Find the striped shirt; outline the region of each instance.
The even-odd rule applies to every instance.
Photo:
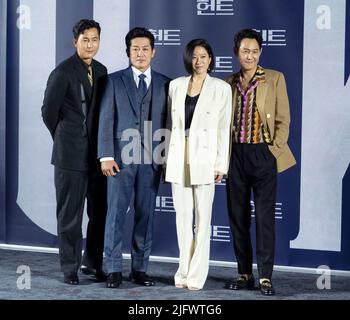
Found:
[[[237,94],[236,99],[236,105],[234,121],[233,143],[246,143],[248,144],[267,143],[271,142],[268,131],[264,127],[260,117],[256,103],[256,91],[260,82],[265,82],[265,73],[262,67],[258,66],[255,74],[245,91],[241,82],[240,72],[237,74],[236,81]]]

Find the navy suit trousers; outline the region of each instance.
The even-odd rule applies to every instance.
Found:
[[[113,177],[108,177],[107,181],[108,187],[108,207],[105,231],[105,258],[107,273],[122,272],[122,245],[125,216],[129,206],[134,192],[134,209],[135,211],[131,253],[132,261],[132,271],[146,272],[152,245],[153,221],[155,205],[160,179],[160,171],[154,171],[152,164],[131,164],[124,167]]]

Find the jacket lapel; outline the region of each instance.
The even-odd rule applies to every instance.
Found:
[[[92,94],[89,108],[88,109],[88,114],[90,114],[90,113],[94,114],[95,104],[96,106],[96,100],[98,96],[98,94],[97,90],[101,89],[100,83],[101,79],[104,75],[104,74],[101,68],[99,68],[97,64],[94,59],[92,62],[93,72],[93,81]]]
[[[237,89],[236,84],[231,84],[230,82],[232,93],[232,105],[231,120],[230,127],[231,131],[231,135],[234,129],[234,119],[236,111],[235,110],[237,95]]]
[[[181,85],[178,89],[176,93],[177,96],[178,94],[178,98],[177,100],[179,104],[175,107],[179,110],[179,118],[183,127],[185,127],[185,102],[188,89],[189,82],[191,77],[189,76],[185,78],[184,79]]]
[[[161,86],[159,78],[157,74],[157,73],[152,70],[151,71],[151,84],[152,92],[151,113],[152,119],[159,117],[158,111],[156,107],[154,106],[159,106],[163,103],[161,99],[162,99],[160,90]]]
[[[258,86],[257,85],[256,103],[259,113],[261,119],[266,129],[267,127],[266,121],[265,102],[267,91],[267,83],[265,80],[264,82],[260,82]]]
[[[129,98],[129,100],[135,114],[136,115],[138,115],[137,109],[137,103],[136,99],[137,95],[136,86],[133,76],[132,70],[130,66],[129,68],[124,70],[122,77],[122,80],[125,86],[127,94]]]
[[[212,84],[211,86],[212,81],[211,77],[207,74],[196,105],[193,116],[191,125],[194,124],[194,127],[197,123],[197,119],[201,113],[208,112],[212,112],[207,110],[206,106],[211,99],[212,93]]]
[[[94,60],[92,61],[92,65],[93,71],[92,69],[93,75],[93,83],[91,101],[90,106],[88,110],[88,115],[91,111],[92,114],[94,114],[93,110],[95,107],[98,87],[97,79],[101,76]]]
[[[87,98],[87,103],[90,103],[92,94],[92,89],[87,76],[87,72],[84,66],[83,67],[83,63],[76,54],[73,57],[75,64],[74,62],[74,66],[76,73],[76,74],[80,82],[83,86],[85,94],[86,100]],[[81,95],[80,86],[79,88],[79,96]]]
[[[239,75],[240,74],[236,73],[232,75],[225,81],[231,86],[232,96],[232,109],[231,116],[230,131],[232,135],[232,133],[234,129],[234,121],[236,104],[237,94],[237,77],[239,80]]]

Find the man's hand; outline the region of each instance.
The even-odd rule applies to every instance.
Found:
[[[220,183],[224,175],[223,173],[216,171],[215,171],[214,175],[215,179],[215,183]]]
[[[106,161],[102,161],[101,164],[101,168],[103,175],[108,176],[114,176],[118,173],[117,172],[119,173],[120,171],[118,164],[113,160],[108,160]]]

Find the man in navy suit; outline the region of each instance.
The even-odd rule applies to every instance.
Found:
[[[104,229],[107,208],[106,193],[106,179],[102,174],[97,157],[97,135],[100,93],[104,84],[107,71],[105,66],[93,59],[99,49],[101,29],[99,23],[93,20],[82,19],[73,26],[74,45],[77,53],[64,61],[52,71],[48,80],[42,110],[42,117],[53,139],[52,163],[55,167],[54,175],[57,203],[57,221],[59,252],[61,268],[64,274],[64,282],[75,286],[79,281],[77,273],[82,261],[81,271],[91,275],[100,281],[106,280],[106,276],[102,270],[103,254]],[[85,199],[87,200],[87,211],[89,218],[85,252],[82,260],[82,222]]]
[[[131,66],[126,69],[110,74],[101,105],[99,124],[98,145],[98,156],[101,162],[102,173],[107,176],[107,198],[108,206],[105,235],[105,246],[106,266],[108,274],[106,286],[110,288],[118,288],[122,282],[122,244],[125,215],[130,204],[132,193],[134,192],[134,206],[135,212],[131,253],[132,261],[131,272],[129,278],[138,285],[152,286],[156,283],[146,274],[152,244],[153,222],[155,204],[161,173],[161,165],[155,160],[152,150],[161,142],[152,140],[153,134],[160,129],[165,129],[167,109],[167,92],[170,79],[163,75],[152,70],[150,64],[155,54],[154,43],[154,36],[146,28],[134,28],[125,36],[126,50]]]

